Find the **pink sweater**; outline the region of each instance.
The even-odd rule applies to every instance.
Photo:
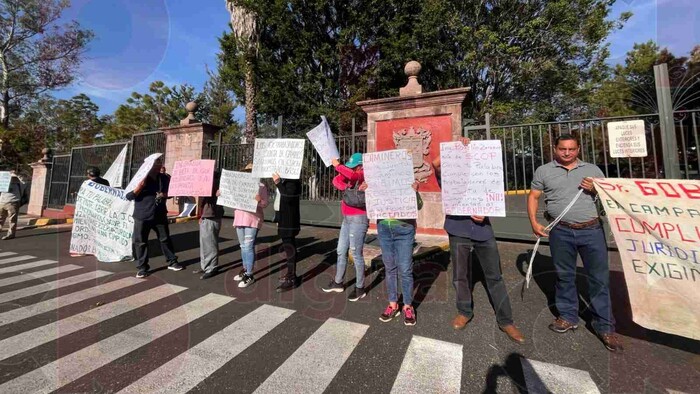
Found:
[[[258,203],[257,211],[254,213],[236,209],[234,212],[234,220],[233,227],[254,227],[260,229],[264,221],[264,216],[263,209],[269,205],[269,196],[267,188],[264,184],[260,183],[258,194],[260,195],[261,199]]]
[[[364,180],[364,174],[362,169],[356,171],[341,164],[336,167],[336,171],[340,174],[333,178],[333,184],[336,189],[343,191],[347,188],[352,186],[361,184]],[[341,213],[345,216],[362,215],[366,215],[366,210],[346,205],[344,201],[341,201]]]

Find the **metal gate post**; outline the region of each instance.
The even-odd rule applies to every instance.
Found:
[[[675,130],[675,123],[673,117],[673,108],[667,64],[664,63],[659,65],[654,66],[654,72],[660,124],[660,130],[664,168],[664,174],[666,179],[680,179],[681,175],[678,155],[677,140]]]
[[[67,205],[68,197],[70,192],[70,188],[72,175],[71,170],[72,172],[73,159],[75,148],[71,148],[71,154],[69,163],[68,174],[64,204],[64,206]]]

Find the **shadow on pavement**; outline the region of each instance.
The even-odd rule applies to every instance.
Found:
[[[523,356],[517,353],[510,353],[503,365],[497,364],[492,365],[489,369],[486,378],[486,386],[483,392],[485,394],[504,392],[498,389],[498,378],[504,376],[510,379],[516,388],[518,393],[527,393],[527,390],[522,367],[521,360]]]

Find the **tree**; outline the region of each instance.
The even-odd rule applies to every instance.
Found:
[[[59,25],[60,14],[69,6],[69,0],[0,0],[0,64],[0,122],[5,128],[9,127],[14,102],[28,97],[32,97],[45,91],[69,85],[74,79],[87,45],[93,36],[92,32],[81,28],[75,21]]]
[[[241,50],[240,63],[244,71],[245,89],[245,95],[238,97],[243,97],[246,108],[246,118],[245,135],[247,141],[252,141],[255,137],[257,130],[257,111],[256,102],[257,98],[256,69],[259,41],[259,36],[257,20],[257,15],[251,8],[247,7],[246,1],[232,0],[226,0],[226,4],[231,16],[231,25],[237,48]]]
[[[101,131],[103,124],[101,120],[98,116],[99,108],[86,94],[80,94],[73,97],[69,100],[59,100],[55,108],[57,128],[59,139],[55,144],[62,150],[66,150],[78,144],[89,144],[94,143],[96,135]]]
[[[207,73],[209,78],[205,84],[203,93],[204,99],[204,108],[200,108],[200,111],[204,111],[207,115],[204,120],[211,124],[221,127],[226,141],[238,141],[241,136],[241,126],[233,119],[233,112],[237,105],[231,95],[218,72],[207,69]]]

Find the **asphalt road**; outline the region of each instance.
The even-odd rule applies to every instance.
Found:
[[[93,257],[68,257],[70,226],[21,231],[13,241],[0,241],[0,392],[213,392],[410,392],[541,392],[593,392],[636,393],[700,392],[700,343],[644,329],[631,322],[619,258],[613,253],[611,275],[615,315],[627,349],[622,355],[608,352],[587,326],[573,333],[555,334],[546,328],[554,317],[548,305],[553,296],[553,270],[546,246],[535,262],[533,284],[521,293],[529,244],[500,242],[499,247],[516,323],[528,338],[525,345],[514,344],[499,330],[481,278],[475,285],[475,318],[464,331],[454,331],[449,324],[455,313],[449,259],[441,255],[415,264],[417,326],[405,327],[400,318],[386,324],[377,320],[387,302],[381,269],[368,274],[369,295],[357,302],[348,302],[345,294],[321,292],[333,276],[337,229],[306,227],[299,236],[299,274],[304,279],[300,288],[279,295],[274,289],[284,264],[273,226],[267,223],[260,236],[254,286],[241,290],[232,279],[241,270],[240,251],[230,220],[223,221],[220,274],[208,280],[199,280],[198,226],[195,222],[170,226],[179,260],[188,267],[179,273],[167,270],[155,240],[151,239],[152,267],[158,271],[144,280],[135,280],[133,263],[97,263]],[[349,267],[345,283],[353,283],[354,271]],[[582,303],[582,318],[589,318]]]

